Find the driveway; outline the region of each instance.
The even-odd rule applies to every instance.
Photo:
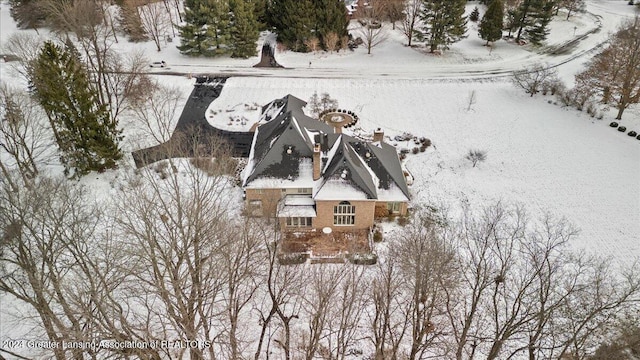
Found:
[[[194,157],[194,143],[187,146],[180,140],[186,137],[195,139],[203,147],[208,147],[212,138],[219,137],[227,141],[232,150],[232,157],[248,157],[253,137],[253,132],[233,132],[219,129],[212,126],[206,120],[205,113],[210,103],[218,98],[228,77],[204,77],[198,77],[192,92],[189,97],[170,140],[162,144],[132,152],[135,164],[139,168],[158,161],[174,157]]]

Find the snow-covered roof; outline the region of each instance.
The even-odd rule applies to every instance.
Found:
[[[294,206],[284,205],[278,212],[278,217],[316,217],[316,212],[314,206]]]
[[[307,103],[288,94],[285,98],[275,100],[262,109],[266,112],[273,112],[273,108],[280,111],[277,115],[258,127],[254,136],[249,162],[243,174],[243,182],[246,188],[278,188],[313,187],[313,197],[318,200],[333,200],[384,199],[388,201],[408,201],[409,193],[395,148],[383,142],[368,143],[345,134],[333,134],[333,127],[305,115],[301,109]],[[321,178],[314,181],[312,160],[314,144],[321,143]],[[271,116],[264,116],[265,120]]]

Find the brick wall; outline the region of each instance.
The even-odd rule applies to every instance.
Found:
[[[355,224],[342,226],[338,225],[334,225],[334,206],[339,205],[341,201],[316,201],[316,210],[317,216],[314,220],[313,225],[316,228],[330,227],[337,231],[344,230],[364,229],[373,225],[374,219],[374,215],[375,201],[371,200],[369,201],[363,200],[365,201],[350,201],[350,205],[355,206]]]
[[[278,202],[279,202],[283,195],[281,189],[258,189],[248,188],[245,193],[246,197],[246,206],[248,206],[252,200],[260,200],[262,203],[262,216],[274,216],[276,211]]]

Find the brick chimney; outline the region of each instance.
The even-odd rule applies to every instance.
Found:
[[[313,180],[317,180],[320,178],[321,172],[321,146],[318,142],[314,146],[313,159],[312,157],[313,173]]]
[[[381,128],[377,128],[374,132],[373,138],[373,142],[383,142],[384,138],[384,132]]]

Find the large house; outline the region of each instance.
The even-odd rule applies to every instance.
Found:
[[[374,223],[374,218],[392,214],[405,215],[410,195],[396,149],[383,141],[384,135],[380,128],[375,132],[372,143],[344,134],[334,132],[334,127],[305,115],[303,111],[306,102],[288,94],[284,98],[275,100],[264,107],[261,121],[255,132],[247,166],[242,174],[247,210],[255,216],[276,216],[283,230],[300,230],[349,231],[370,228]]]

